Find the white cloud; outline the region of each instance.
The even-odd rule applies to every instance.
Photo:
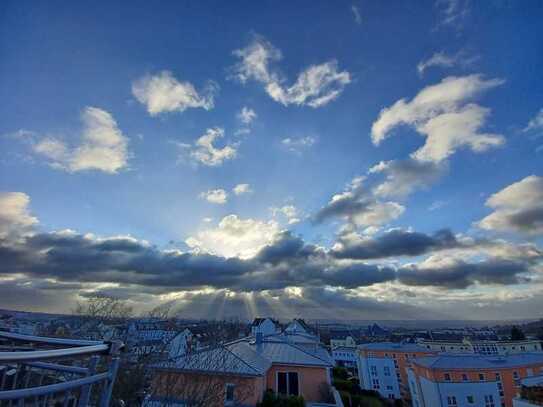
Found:
[[[208,166],[220,166],[226,161],[233,159],[237,156],[237,144],[228,144],[221,148],[216,147],[214,144],[216,140],[224,137],[224,129],[217,127],[207,129],[205,134],[198,138],[193,145],[183,143],[178,145],[186,153],[188,153],[189,158],[196,163],[202,164]]]
[[[450,56],[442,52],[437,52],[432,55],[429,59],[420,62],[417,66],[418,73],[422,75],[427,68],[434,67],[445,67],[445,68],[454,66],[457,62],[456,56]]]
[[[69,153],[68,149],[64,143],[52,137],[48,137],[41,140],[35,144],[33,148],[35,153],[41,154],[55,162],[61,162],[66,160]]]
[[[452,27],[456,29],[460,29],[463,27],[463,23],[465,19],[470,13],[470,0],[436,0],[436,6],[438,9],[440,21],[439,22],[439,26],[447,26]]]
[[[429,211],[434,211],[442,208],[448,204],[448,202],[446,201],[441,200],[437,200],[433,202],[428,208]]]
[[[234,66],[234,75],[240,82],[245,83],[250,80],[254,80],[263,84],[268,95],[278,102],[286,106],[293,104],[302,106],[307,105],[314,108],[324,106],[339,96],[346,85],[352,81],[348,71],[339,72],[337,61],[332,60],[319,65],[312,65],[300,73],[295,83],[291,87],[283,85],[285,81],[278,72],[274,70],[269,65],[282,59],[282,53],[270,43],[260,36],[255,36],[254,40],[245,48],[234,51],[234,55],[242,60]]]
[[[37,154],[44,156],[50,160],[50,164],[55,168],[73,172],[88,170],[97,170],[109,173],[115,173],[127,166],[128,156],[128,140],[121,132],[111,114],[104,110],[94,107],[86,107],[82,114],[83,128],[80,145],[71,148],[62,141],[52,137],[45,138],[33,145],[33,151]]]
[[[178,111],[181,112],[189,108],[202,108],[206,110],[211,110],[214,106],[214,97],[218,88],[217,84],[211,81],[200,94],[190,82],[181,82],[176,79],[170,71],[163,71],[154,75],[147,75],[135,81],[132,85],[132,92],[134,96],[138,101],[146,106],[148,112],[151,116],[155,116],[161,113]]]
[[[487,216],[478,223],[479,227],[489,230],[508,231],[523,233],[533,235],[538,235],[543,234],[543,177],[532,175],[510,185],[498,192],[494,194],[486,201],[486,205],[494,209],[494,212]]]
[[[254,119],[256,119],[257,115],[255,111],[252,109],[245,106],[241,108],[241,111],[237,114],[238,119],[242,124],[247,125],[251,124]]]
[[[467,101],[486,90],[501,85],[505,81],[498,79],[485,80],[480,74],[461,77],[447,77],[437,84],[424,88],[409,102],[404,99],[400,99],[390,107],[382,110],[377,120],[373,123],[371,135],[373,143],[377,145],[390,135],[392,129],[402,124],[412,125],[421,134],[427,138],[424,146],[413,154],[415,158],[439,162],[461,147],[467,147],[478,152],[504,143],[503,137],[495,134],[478,134],[478,130],[484,123],[490,111],[475,104],[464,105]]]
[[[300,153],[305,150],[313,146],[317,142],[316,138],[309,136],[304,137],[296,138],[286,138],[282,139],[281,143],[288,151],[296,153]]]
[[[543,135],[543,107],[529,122],[527,126],[522,130],[525,132],[538,131],[542,132]]]
[[[362,24],[362,19],[359,8],[355,5],[353,4],[351,8],[355,21],[358,25]]]
[[[221,220],[218,227],[204,230],[197,233],[195,237],[191,237],[186,240],[186,244],[193,249],[227,257],[239,257],[245,259],[255,256],[261,248],[272,243],[276,238],[280,230],[278,223],[274,221],[265,222],[254,219],[241,219],[234,215],[228,215]]]
[[[249,194],[249,193],[253,192],[251,189],[249,184],[243,183],[245,184],[237,184],[233,189],[234,194],[237,195]]]
[[[20,192],[0,192],[0,238],[4,239],[11,236],[18,235],[22,232],[29,230],[33,226],[38,223],[38,219],[30,214],[28,207],[30,202],[30,198],[27,194]]]
[[[490,114],[490,109],[479,106],[475,104],[469,104],[457,111],[441,114],[429,120],[422,125],[417,127],[417,131],[422,134],[426,135],[426,144],[413,154],[414,158],[424,161],[430,161],[439,162],[451,155],[459,148],[468,148],[475,152],[482,152],[494,147],[498,147],[504,144],[505,140],[502,135],[491,133],[480,133],[479,130],[484,124],[488,115]]]
[[[202,192],[199,196],[200,198],[205,199],[209,202],[211,203],[218,204],[225,204],[227,201],[228,197],[228,193],[223,189],[216,189],[214,190],[209,190],[206,192]]]
[[[274,217],[280,214],[284,216],[287,220],[288,224],[294,224],[300,222],[300,214],[297,208],[293,205],[287,205],[280,207],[274,207],[270,208],[271,212]]]

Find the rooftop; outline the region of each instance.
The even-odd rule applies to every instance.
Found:
[[[434,369],[472,369],[476,368],[483,369],[500,369],[525,366],[526,365],[543,364],[543,353],[524,353],[505,356],[487,356],[471,354],[458,354],[442,355],[423,357],[414,360],[414,363],[421,366]]]
[[[334,362],[326,350],[318,344],[297,344],[280,335],[271,335],[263,338],[261,343],[256,343],[255,337],[248,337],[219,346],[215,348],[203,350],[170,362],[164,362],[154,366],[158,368],[189,371],[210,371],[220,373],[232,373],[246,375],[263,375],[269,369],[272,364],[283,364],[328,367],[334,366]]]
[[[411,352],[428,352],[428,349],[419,345],[415,343],[399,342],[375,342],[371,343],[362,344],[357,347],[362,350],[379,351],[388,351]]]

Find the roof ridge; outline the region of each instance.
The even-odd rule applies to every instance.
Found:
[[[285,342],[289,345],[305,353],[306,354],[311,356],[319,360],[328,364],[330,364],[329,362],[323,359],[316,355],[309,352],[293,343],[291,343]]]
[[[263,372],[260,372],[257,368],[253,366],[248,362],[243,359],[238,355],[231,350],[225,346],[224,348],[243,363],[256,372],[256,373],[260,374]],[[248,347],[252,351],[254,352],[252,348]]]

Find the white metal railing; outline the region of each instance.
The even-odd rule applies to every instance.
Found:
[[[40,337],[0,331],[0,337],[5,341],[29,343],[33,348],[22,351],[0,351],[0,405],[24,407],[31,404],[46,407],[59,404],[65,407],[87,407],[92,399],[94,404],[104,407],[108,407],[119,363],[118,353],[123,344],[119,342],[109,342]],[[96,372],[101,357],[105,359],[105,372]],[[73,365],[50,362],[53,360],[70,361]],[[42,346],[57,347],[52,349],[36,349],[36,345]],[[100,391],[92,393],[93,388]],[[21,346],[15,346],[16,350]]]

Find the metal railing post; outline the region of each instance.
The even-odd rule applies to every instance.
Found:
[[[90,399],[92,384],[87,385],[82,388],[78,404],[78,407],[86,407],[88,404]],[[87,376],[91,376],[95,373],[99,358],[98,356],[92,356],[89,363]]]
[[[119,357],[112,358],[109,370],[109,376],[107,382],[106,380],[106,385],[102,392],[100,403],[100,407],[108,407],[112,392],[118,370],[120,359]]]

